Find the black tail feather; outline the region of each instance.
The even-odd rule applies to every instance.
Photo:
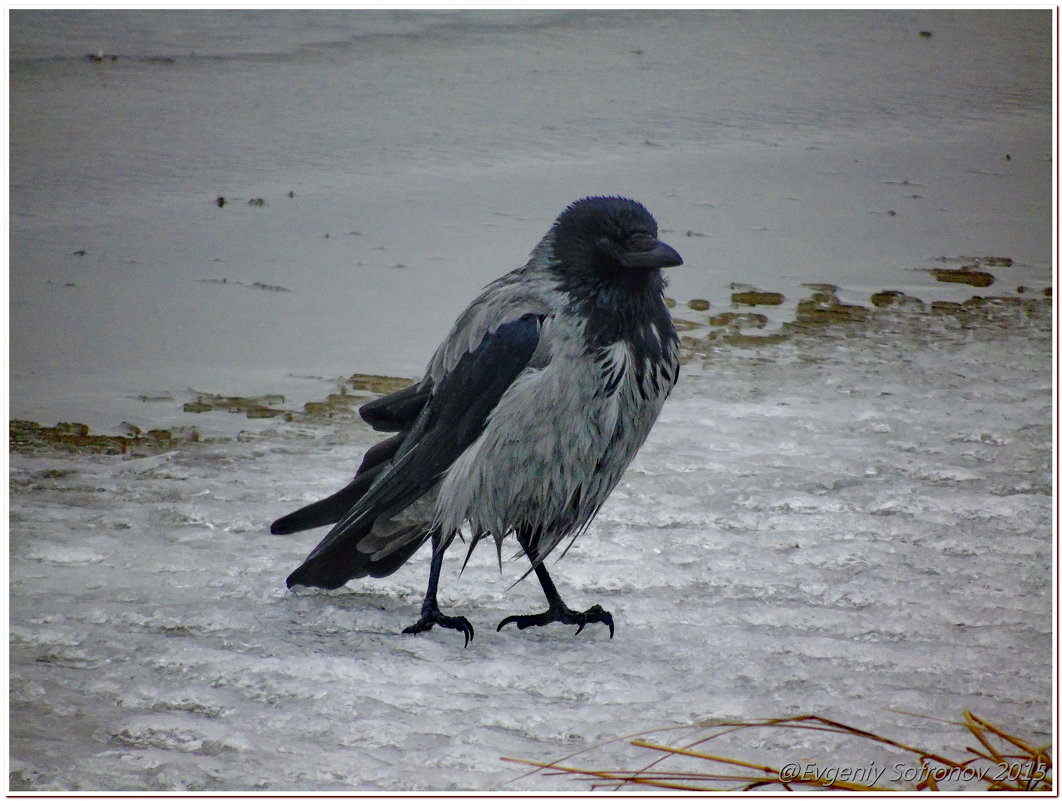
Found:
[[[407,435],[408,431],[403,431],[393,436],[388,438],[374,445],[367,450],[357,472],[358,475],[370,469],[389,461],[395,454]]]
[[[422,387],[415,385],[362,407],[362,417],[378,430],[398,431],[395,435],[374,445],[365,453],[354,480],[333,495],[297,510],[273,522],[270,528],[271,534],[284,535],[317,527],[339,524],[368,491],[376,480],[387,468],[409,433],[409,428],[427,401],[431,386]],[[390,551],[386,544],[392,533],[387,527],[376,533],[382,539],[375,554],[358,549],[359,544],[371,551],[373,546],[362,541],[372,533],[376,518],[365,518],[359,521],[348,521],[339,532],[335,528],[299,567],[287,577],[288,588],[298,585],[335,589],[355,578],[388,576],[400,568],[430,537],[430,526],[424,524],[422,537],[414,527],[407,526],[404,532],[394,532],[402,540],[413,538]]]
[[[395,572],[411,558],[429,538],[427,529],[423,538],[415,540],[403,546],[387,556],[372,563],[369,574],[372,578],[381,578],[390,575]]]
[[[275,535],[285,535],[325,525],[332,525],[338,522],[365,493],[385,466],[378,465],[361,473],[343,489],[328,497],[293,512],[273,522],[269,531]]]
[[[403,432],[378,443],[370,448],[365,454],[354,480],[344,488],[330,496],[293,512],[275,521],[270,528],[271,534],[284,535],[322,526],[336,524],[365,493],[382,470],[384,466],[393,456],[405,438],[407,433]]]
[[[299,585],[336,589],[352,579],[369,577],[378,578],[390,575],[399,569],[430,537],[430,527],[425,525],[421,535],[384,556],[376,558],[371,554],[358,549],[358,545],[371,531],[373,523],[371,522],[359,528],[348,531],[345,537],[334,542],[331,546],[319,553],[310,557],[288,577],[286,583],[288,588]]]
[[[366,568],[366,555],[359,552],[356,547],[360,537],[356,536],[357,532],[353,532],[354,537],[322,554],[308,559],[287,577],[286,584],[289,589],[297,585],[316,587],[330,590],[339,588],[351,579],[364,577],[369,574]],[[363,528],[362,535],[367,534],[371,527],[371,522]]]

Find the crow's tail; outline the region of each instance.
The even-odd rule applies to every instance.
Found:
[[[407,435],[403,432],[378,443],[366,452],[354,480],[344,488],[330,496],[293,512],[275,521],[269,529],[272,534],[285,535],[325,525],[332,525],[340,521],[364,494],[386,466],[387,461],[391,459]]]
[[[343,535],[324,547],[319,546],[287,579],[287,587],[302,585],[334,590],[352,579],[368,577],[378,578],[392,574],[411,558],[430,536],[432,528],[425,522],[401,525],[390,521],[370,521],[358,527],[346,530]]]
[[[273,522],[269,531],[275,535],[285,535],[325,525],[332,525],[340,521],[345,515],[365,493],[386,465],[379,465],[360,474],[347,486],[330,496],[293,512]]]

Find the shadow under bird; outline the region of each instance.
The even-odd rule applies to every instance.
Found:
[[[368,449],[353,481],[335,494],[274,521],[270,532],[281,535],[330,524],[334,527],[287,580],[287,584],[335,589],[355,578],[387,576],[397,570],[429,539],[433,545],[430,572],[419,620],[403,632],[417,634],[437,625],[464,633],[466,647],[475,630],[465,617],[442,614],[436,598],[444,552],[461,529],[470,535],[469,555],[482,538],[493,537],[500,555],[502,539],[514,534],[547,596],[547,612],[506,617],[497,629],[514,622],[519,629],[556,623],[577,625],[577,635],[587,623],[603,623],[614,633],[613,617],[598,604],[580,613],[566,606],[543,562],[565,538],[573,539],[587,528],[645,440],[679,375],[678,336],[662,295],[665,284],[661,269],[682,264],[680,254],[657,238],[657,222],[642,204],[622,197],[588,197],[568,205],[534,249],[527,264],[490,283],[461,315],[434,355],[420,383],[363,405],[359,413],[374,429],[394,434]]]

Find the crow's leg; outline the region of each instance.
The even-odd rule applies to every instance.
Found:
[[[465,647],[474,636],[474,628],[464,616],[454,617],[443,615],[438,607],[437,592],[440,573],[446,547],[440,529],[435,529],[432,533],[432,541],[433,553],[430,570],[428,584],[422,605],[420,620],[405,629],[402,633],[416,634],[430,630],[436,624],[459,631],[465,635]]]
[[[531,562],[549,604],[549,609],[545,612],[537,614],[508,616],[498,626],[498,630],[511,623],[515,623],[520,630],[533,626],[542,626],[555,622],[579,626],[574,633],[579,634],[587,623],[603,623],[608,626],[611,639],[614,634],[614,622],[610,613],[597,604],[582,612],[576,612],[568,608],[562,599],[552,579],[539,558],[538,548],[525,528],[517,532],[517,538]]]

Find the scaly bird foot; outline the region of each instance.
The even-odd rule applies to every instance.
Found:
[[[457,630],[465,635],[465,648],[474,637],[474,629],[470,622],[463,616],[451,616],[443,615],[437,607],[424,609],[419,620],[403,630],[403,634],[411,634],[415,635],[432,629],[437,624],[442,627]]]
[[[574,634],[579,635],[587,623],[603,623],[607,625],[610,633],[610,640],[614,635],[614,623],[611,613],[605,610],[599,605],[595,605],[583,612],[576,612],[564,606],[554,607],[543,613],[527,615],[514,615],[506,618],[496,627],[499,631],[505,626],[514,622],[520,630],[533,626],[543,626],[555,622],[579,626]]]

